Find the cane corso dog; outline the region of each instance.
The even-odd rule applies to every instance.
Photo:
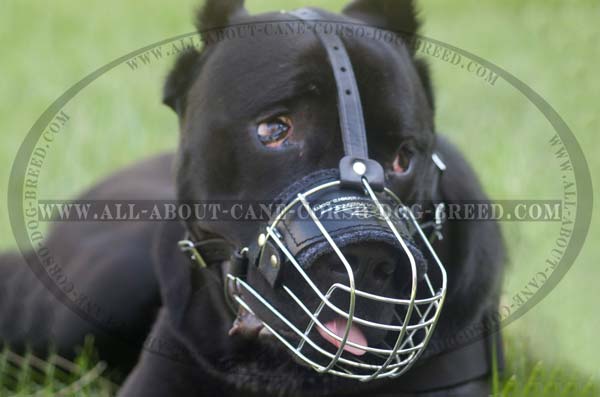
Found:
[[[254,303],[255,312],[232,298],[238,285],[226,276],[243,261],[237,249],[254,245],[264,228],[264,221],[201,220],[106,222],[68,222],[55,224],[45,244],[53,256],[40,262],[33,253],[0,257],[0,341],[18,350],[30,346],[40,354],[51,345],[68,357],[89,333],[93,335],[101,358],[128,374],[119,394],[123,396],[314,396],[318,395],[487,396],[493,357],[502,356],[498,337],[484,332],[498,305],[504,247],[497,223],[471,222],[449,219],[441,227],[442,238],[432,244],[447,272],[447,291],[438,324],[424,353],[409,371],[396,378],[384,378],[363,382],[316,370],[290,352],[271,330],[286,335],[280,320]],[[198,26],[205,44],[201,49],[189,49],[180,55],[164,86],[164,102],[178,115],[180,131],[178,152],[146,160],[106,179],[81,197],[92,200],[176,200],[180,203],[272,201],[283,192],[297,192],[298,183],[317,183],[333,176],[344,154],[336,81],[326,51],[313,30],[297,34],[285,34],[295,17],[281,12],[250,16],[240,0],[208,0],[199,12]],[[434,130],[434,102],[428,69],[409,43],[419,27],[414,4],[407,0],[354,0],[339,14],[318,10],[322,20],[345,26],[340,36],[349,55],[362,103],[370,158],[384,166],[386,185],[404,200],[454,202],[487,200],[475,175],[458,150]],[[411,273],[402,272],[398,251],[391,245],[360,233],[343,251],[355,269],[356,284],[389,296],[405,288]],[[290,296],[282,292],[284,283],[267,280],[259,267],[249,264],[243,277],[293,323],[302,313],[290,306]],[[330,253],[305,258],[309,275],[316,284],[330,285],[346,275],[333,267]],[[314,306],[296,274],[274,254],[270,263],[281,268],[278,278],[301,291],[298,296],[309,307]],[[391,323],[391,312],[357,299],[355,314],[383,324]],[[178,242],[191,235],[197,243],[217,242],[201,253],[206,267],[198,267],[194,252],[182,252]],[[384,339],[385,332],[361,332],[353,325],[347,332],[348,341],[371,346]],[[369,25],[394,34],[394,40],[380,40],[354,33]],[[256,26],[254,33],[229,39],[218,30],[227,26]],[[433,267],[414,247],[417,273]],[[347,345],[341,357],[361,358],[364,351]],[[284,26],[277,34],[258,34],[261,26]],[[336,345],[331,335],[319,331],[323,337],[315,346]],[[434,154],[446,164],[443,172],[431,166]],[[257,300],[246,291],[240,293],[248,303]],[[342,329],[345,323],[330,319]]]

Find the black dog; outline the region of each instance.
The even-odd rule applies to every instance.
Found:
[[[17,349],[30,345],[40,352],[52,342],[62,354],[70,355],[86,334],[94,334],[101,357],[128,372],[135,365],[121,392],[121,396],[268,395],[311,395],[488,396],[489,350],[496,340],[488,337],[459,350],[454,340],[466,330],[483,330],[498,306],[503,248],[498,226],[491,222],[446,222],[443,240],[434,245],[448,272],[448,296],[428,354],[414,369],[396,380],[361,383],[318,373],[296,362],[250,313],[241,310],[233,316],[223,293],[224,275],[230,261],[194,272],[188,256],[181,253],[177,245],[189,229],[199,241],[219,238],[238,248],[257,238],[259,222],[207,222],[183,224],[178,222],[74,223],[56,225],[47,242],[56,262],[44,265],[51,270],[56,263],[78,291],[75,303],[59,302],[51,281],[42,287],[37,279],[17,256],[0,257],[0,339]],[[335,169],[343,153],[336,101],[337,90],[324,50],[313,34],[264,36],[259,40],[224,40],[211,43],[207,33],[203,36],[208,43],[201,52],[189,51],[180,57],[166,83],[164,100],[179,116],[181,135],[179,153],[147,160],[108,179],[85,194],[83,199],[112,199],[177,200],[181,202],[270,200],[293,182],[320,170]],[[407,200],[430,199],[434,195],[447,202],[486,199],[475,176],[460,154],[445,140],[434,134],[433,101],[427,68],[408,47],[357,37],[345,37],[362,99],[371,158],[384,165],[389,185]],[[419,29],[413,2],[392,0],[356,0],[345,9],[343,16],[320,11],[324,19],[341,23],[364,23],[411,36]],[[279,13],[248,17],[240,0],[209,0],[199,14],[199,29],[204,32],[213,27],[269,21],[285,23],[291,16]],[[435,150],[449,166],[434,187],[427,163]],[[402,183],[402,176],[409,168],[417,176],[409,187]],[[262,278],[251,265],[247,277],[260,285]],[[317,266],[319,280],[333,277],[326,267]],[[368,268],[365,279],[372,281],[379,269]],[[275,300],[279,299],[264,282],[260,287]],[[394,256],[387,249],[371,245],[385,257]],[[396,288],[390,281],[383,288]]]

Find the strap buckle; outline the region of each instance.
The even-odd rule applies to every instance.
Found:
[[[206,262],[196,247],[195,243],[188,239],[185,239],[178,242],[178,245],[182,253],[191,253],[190,259],[197,264],[201,268],[206,268],[208,267]]]
[[[441,172],[442,172],[446,171],[447,167],[447,166],[440,156],[437,152],[434,152],[431,157],[434,163],[439,170]]]
[[[374,191],[382,192],[385,187],[385,175],[382,166],[374,160],[357,158],[352,156],[344,156],[339,163],[340,175],[340,179],[342,186],[360,190],[364,190],[363,183],[363,179],[367,179],[367,180]]]
[[[435,209],[435,218],[433,228],[433,232],[437,240],[441,241],[444,237],[442,232],[443,224],[445,221],[445,204],[444,202],[436,204]]]

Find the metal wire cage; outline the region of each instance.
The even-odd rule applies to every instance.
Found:
[[[339,180],[324,183],[296,196],[275,218],[266,229],[267,239],[271,239],[284,254],[306,284],[319,297],[319,304],[316,310],[309,309],[294,291],[285,285],[280,286],[306,315],[306,323],[297,324],[290,320],[248,283],[238,277],[228,275],[229,279],[248,292],[262,305],[288,328],[284,334],[265,322],[264,326],[299,360],[319,372],[362,381],[397,377],[405,373],[419,358],[429,341],[440,315],[446,294],[447,278],[445,269],[412,212],[391,190],[387,189],[382,193],[395,204],[397,219],[391,216],[365,178],[363,178],[364,195],[375,205],[379,217],[394,235],[407,258],[411,273],[410,286],[407,296],[399,298],[379,295],[373,291],[363,291],[356,288],[354,272],[349,262],[309,203],[312,196],[327,189],[338,189],[340,184]],[[288,249],[277,231],[277,226],[291,209],[298,205],[302,206],[331,247],[347,273],[347,283],[334,283],[326,290],[321,291]],[[395,223],[400,220],[409,225],[433,264],[419,281],[415,258]],[[383,324],[355,316],[357,298],[394,307],[394,322]],[[354,323],[365,329],[370,327],[385,332],[387,341],[374,346],[367,346],[350,341],[349,336]],[[335,333],[324,325],[320,317],[326,307],[345,320],[344,336]],[[310,334],[315,329],[336,341],[337,350],[329,351],[318,344]],[[344,310],[332,302],[331,297],[335,292],[348,294],[348,309]],[[238,295],[234,298],[245,309],[251,313],[256,313],[242,297]],[[360,357],[344,352],[347,347],[365,352]],[[429,277],[432,271],[437,272],[436,277]],[[290,333],[297,338],[289,338]],[[320,359],[314,359],[315,353]],[[439,284],[434,286],[433,280]]]

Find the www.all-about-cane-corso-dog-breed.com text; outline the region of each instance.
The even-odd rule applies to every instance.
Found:
[[[470,332],[479,336],[456,343],[463,330],[486,330],[498,307],[504,249],[497,223],[444,220],[440,213],[445,203],[486,199],[474,172],[455,148],[434,127],[434,99],[427,66],[410,44],[419,27],[414,3],[407,0],[355,0],[338,15],[315,7],[250,16],[241,0],[207,0],[198,13],[197,24],[204,46],[182,52],[166,80],[163,101],[179,116],[180,138],[177,153],[157,156],[116,173],[82,195],[84,200],[173,200],[179,203],[278,203],[270,217],[244,221],[189,218],[172,221],[64,222],[54,224],[46,242],[55,262],[95,309],[86,317],[65,302],[27,266],[34,254],[0,256],[0,341],[14,349],[42,352],[51,345],[67,357],[91,333],[101,358],[127,375],[119,396],[488,396],[494,357],[502,367],[501,342],[496,332]],[[228,40],[222,29],[254,25],[253,34]],[[370,26],[396,39],[377,40],[353,33]],[[419,217],[408,203],[422,203]],[[296,34],[272,34],[275,28]]]

